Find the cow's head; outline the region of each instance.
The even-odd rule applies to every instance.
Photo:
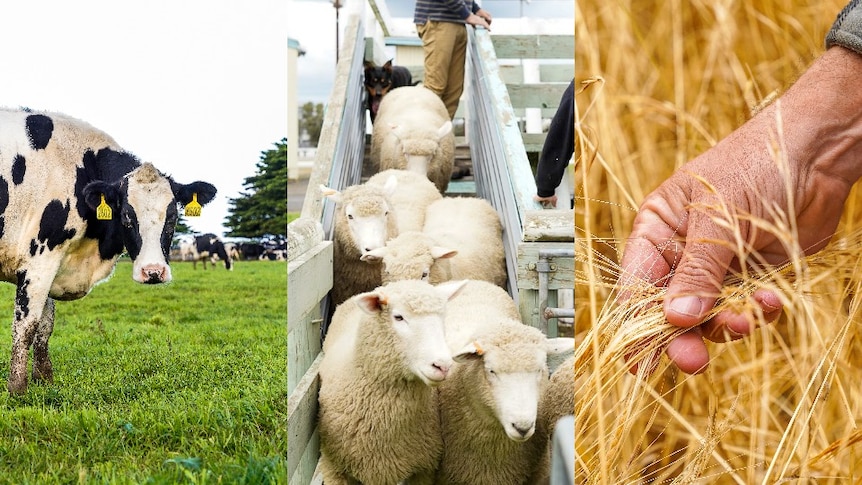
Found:
[[[171,272],[168,264],[170,248],[178,216],[178,204],[185,206],[195,198],[202,206],[211,201],[216,193],[216,188],[211,184],[199,181],[184,185],[175,182],[148,163],[144,163],[117,183],[95,181],[88,184],[83,192],[87,205],[95,211],[103,201],[111,208],[112,218],[98,222],[111,225],[110,237],[120,237],[134,264],[132,277],[137,282],[150,284],[165,283],[171,281]]]

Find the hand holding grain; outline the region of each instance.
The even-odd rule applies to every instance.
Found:
[[[768,106],[712,148],[686,164],[645,198],[637,215],[622,258],[623,275],[620,282],[625,296],[627,286],[640,279],[667,288],[663,311],[669,324],[692,329],[673,340],[665,350],[670,359],[686,374],[703,371],[710,360],[704,339],[720,342],[740,338],[750,333],[753,323],[750,317],[725,311],[704,322],[715,303],[727,270],[738,270],[742,264],[778,264],[788,261],[786,238],[753,221],[777,222],[780,213],[795,214],[796,244],[806,255],[822,250],[835,231],[851,187],[862,174],[862,90],[858,89],[862,73],[862,55],[834,46],[825,52],[777,102]],[[763,321],[774,322],[782,312],[779,295],[760,289],[753,295],[763,311]],[[741,263],[738,254],[757,254]]]

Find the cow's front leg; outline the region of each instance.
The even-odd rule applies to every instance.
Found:
[[[10,393],[21,394],[27,391],[27,375],[28,353],[34,339],[47,300],[50,283],[39,279],[31,279],[26,270],[20,270],[17,274],[17,286],[12,336],[12,349],[9,379],[7,386]]]
[[[53,331],[55,310],[54,300],[48,297],[42,315],[38,322],[35,337],[33,343],[33,370],[32,370],[34,382],[42,381],[50,383],[53,382],[53,370],[50,358],[48,344],[49,339]]]

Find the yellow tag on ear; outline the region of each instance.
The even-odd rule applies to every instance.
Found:
[[[197,194],[193,192],[193,197],[192,201],[185,205],[185,215],[189,217],[198,217],[201,215],[202,207],[197,201]]]
[[[100,204],[96,207],[97,220],[112,220],[112,210],[110,206],[106,203],[104,194],[101,194],[101,200]]]

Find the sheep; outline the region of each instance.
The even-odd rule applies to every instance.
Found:
[[[547,431],[548,441],[546,450],[541,460],[537,466],[537,475],[543,478],[540,482],[545,483],[550,474],[552,443],[549,439],[553,437],[557,422],[563,417],[574,413],[574,353],[561,363],[552,373],[548,384],[541,397],[539,405],[539,420]]]
[[[435,186],[425,175],[405,170],[395,169],[388,169],[372,175],[366,183],[372,185],[383,187],[388,183],[393,184],[390,178],[395,177],[394,187],[389,196],[397,219],[397,230],[399,234],[408,231],[420,231],[423,227],[428,206],[442,198],[442,196]]]
[[[488,281],[504,288],[507,280],[505,252],[502,239],[502,227],[499,217],[493,207],[484,199],[444,197],[428,205],[422,232],[406,232],[387,242],[386,246],[368,252],[363,257],[365,261],[382,261],[382,282],[404,279],[426,279],[432,284],[459,279],[475,279]]]
[[[478,330],[473,341],[452,356],[456,363],[450,370],[449,377],[438,387],[441,419],[445,446],[437,476],[437,484],[527,484],[545,476],[546,471],[539,468],[547,452],[548,434],[543,422],[537,419],[540,397],[548,380],[547,356],[572,350],[575,342],[570,338],[547,338],[538,330],[513,319],[497,321],[495,326],[484,325]]]
[[[333,285],[331,296],[334,305],[340,305],[353,295],[373,289],[381,285],[381,271],[378,263],[373,261],[365,262],[360,260],[364,253],[383,246],[388,239],[397,235],[397,223],[388,196],[394,189],[395,185],[394,180],[383,187],[365,184],[350,186],[341,192],[322,186],[321,191],[324,196],[337,202],[334,215],[333,248]]]
[[[388,93],[381,102],[377,118],[373,127],[370,152],[372,166],[381,171],[392,168],[405,169],[426,175],[437,187],[442,194],[446,192],[452,173],[455,156],[455,140],[451,121],[444,104],[438,96],[423,86],[406,86]]]
[[[452,282],[435,287],[420,281],[401,281],[380,287],[371,292],[359,294],[337,308],[323,346],[323,359],[320,366],[319,423],[321,446],[321,468],[326,485],[353,483],[394,484],[406,479],[411,483],[431,484],[443,449],[435,387],[445,379],[452,364],[451,353],[444,336],[444,313],[447,302],[464,286],[464,282]]]
[[[382,284],[379,260],[361,260],[362,256],[370,251],[384,246],[386,241],[398,235],[401,226],[411,230],[423,224],[426,207],[434,201],[442,197],[424,176],[401,170],[388,170],[371,177],[366,183],[348,187],[342,192],[321,186],[322,194],[336,202],[333,238],[334,245],[333,258],[334,281],[332,295],[334,305],[341,304],[353,295],[373,289]]]
[[[541,414],[544,421],[548,426],[549,433],[553,433],[555,425],[559,419],[574,412],[574,354],[563,361],[560,365],[551,375],[549,383],[542,397]]]
[[[492,330],[498,326],[500,321],[513,320],[520,320],[520,314],[518,306],[509,294],[498,286],[486,281],[478,280],[466,280],[467,282],[461,291],[447,304],[446,331],[447,340],[453,352],[460,350],[479,335],[488,329]]]

